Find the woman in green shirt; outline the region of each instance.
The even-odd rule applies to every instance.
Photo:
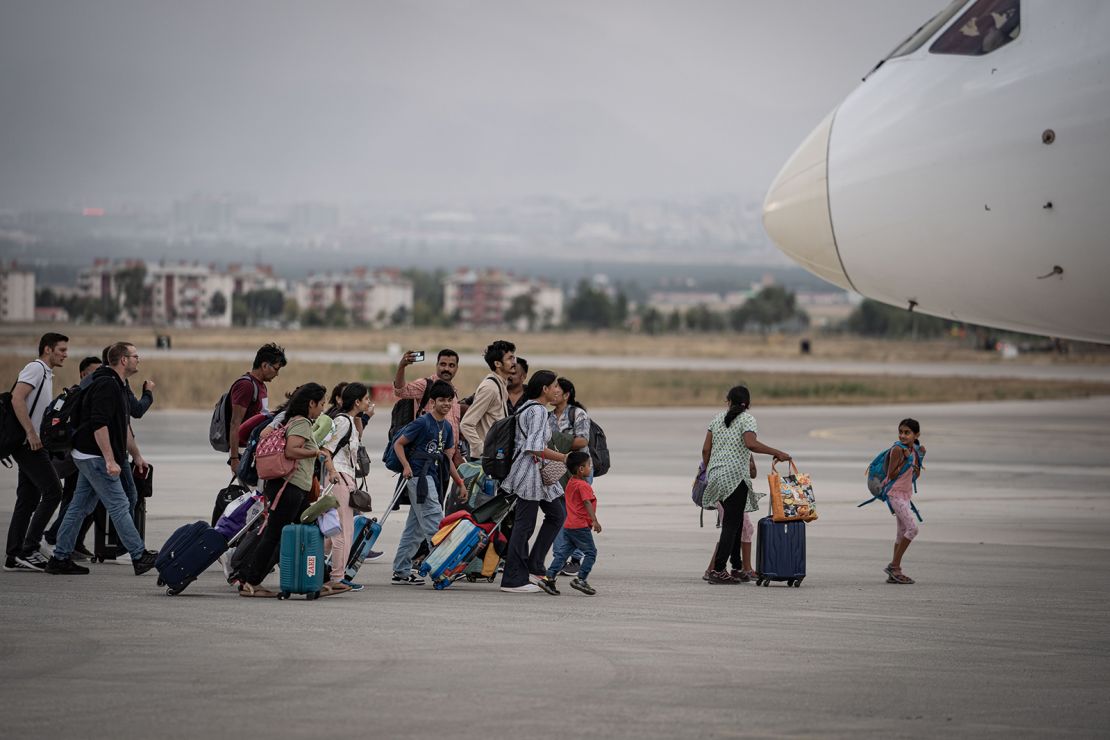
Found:
[[[791,460],[791,455],[757,441],[757,422],[748,410],[750,406],[750,395],[746,386],[735,386],[727,393],[728,410],[720,413],[710,422],[702,451],[703,461],[706,467],[707,485],[703,497],[703,508],[715,508],[719,502],[723,511],[720,536],[711,570],[706,575],[705,580],[712,584],[740,584],[742,571],[736,570],[731,573],[725,569],[730,556],[735,567],[741,560],[741,530],[745,511],[756,511],[758,498],[751,487],[752,453],[772,454],[775,462]],[[751,563],[743,562],[743,567],[751,571]]]
[[[240,595],[250,597],[277,597],[276,593],[259,586],[269,572],[273,557],[280,545],[281,532],[284,526],[296,522],[304,508],[311,488],[315,461],[320,451],[313,435],[313,423],[325,409],[326,387],[312,382],[300,386],[290,400],[285,411],[285,425],[279,428],[286,436],[285,458],[297,460],[297,465],[287,479],[276,479],[267,481],[263,490],[266,500],[272,503],[277,499],[253,557],[241,571],[243,581],[240,587]]]

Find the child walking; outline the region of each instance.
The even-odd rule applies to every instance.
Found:
[[[914,580],[902,573],[901,559],[919,530],[910,504],[916,481],[921,472],[925,449],[920,442],[920,423],[912,418],[901,420],[898,426],[898,443],[891,448],[887,461],[887,479],[892,481],[887,494],[889,503],[896,518],[896,537],[893,550],[893,559],[884,569],[888,576],[887,583],[900,584],[914,584]]]
[[[571,587],[587,595],[593,595],[597,592],[588,582],[588,577],[596,560],[597,551],[591,531],[601,533],[602,528],[596,516],[596,496],[588,480],[593,472],[589,453],[583,450],[577,450],[567,454],[566,465],[572,476],[568,482],[565,491],[565,500],[567,512],[562,536],[556,543],[553,560],[546,573],[542,588],[549,593],[557,594],[556,577],[566,564],[572,553],[576,550],[583,552],[583,558],[575,578],[571,582]]]

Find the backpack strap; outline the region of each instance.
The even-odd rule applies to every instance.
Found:
[[[335,454],[338,454],[339,450],[345,447],[349,441],[354,427],[353,420],[350,415],[343,413],[339,414],[347,419],[350,427],[340,443],[336,445]]]
[[[426,380],[424,391],[420,399],[419,405],[414,408],[414,420],[419,417],[426,407],[430,397],[430,393],[432,385],[435,381],[435,376],[429,376]]]

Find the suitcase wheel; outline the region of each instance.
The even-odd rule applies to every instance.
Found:
[[[306,595],[306,599],[310,601],[318,599],[320,595],[319,591],[315,592],[311,592]]]
[[[290,595],[288,592],[282,591],[278,593],[278,599],[281,600],[285,600],[289,599]]]
[[[800,587],[800,585],[803,579],[797,579],[794,583],[794,587],[796,588]]]
[[[795,581],[791,579],[786,582],[788,587],[792,587],[795,585]]]
[[[768,587],[770,582],[769,579],[764,579],[762,584],[764,587]]]
[[[477,574],[470,573],[465,575],[466,581],[469,583],[473,583],[477,582],[478,578]]]
[[[167,596],[175,596],[185,589],[178,589],[172,588],[167,588],[166,592]]]
[[[165,581],[161,578],[159,577],[157,580],[157,584],[155,584],[159,587],[161,587],[166,585]]]

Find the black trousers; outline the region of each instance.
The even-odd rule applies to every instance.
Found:
[[[546,559],[557,534],[562,528],[566,515],[564,498],[560,498],[549,502],[517,500],[514,511],[514,523],[507,547],[504,572],[501,587],[518,587],[528,583],[530,574],[542,576],[546,573]],[[537,515],[541,509],[544,514],[544,520],[529,552],[529,541],[534,531]]]
[[[9,527],[6,545],[6,554],[9,559],[23,555],[38,549],[44,532],[61,499],[62,487],[45,449],[33,451],[25,444],[17,448],[12,457],[19,467],[16,492],[16,501]]]
[[[731,495],[722,502],[723,514],[720,537],[717,547],[713,569],[719,571],[724,570],[730,557],[734,569],[742,569],[741,542],[741,533],[744,511],[748,498],[748,489],[745,483],[741,482]]]
[[[255,587],[262,582],[271,569],[275,553],[280,549],[281,531],[286,525],[298,522],[301,514],[306,507],[307,497],[309,492],[290,483],[286,485],[276,508],[270,514],[260,540],[251,560],[245,564],[240,573],[242,580]],[[266,482],[263,492],[268,502],[272,503],[285,481],[279,479]]]

